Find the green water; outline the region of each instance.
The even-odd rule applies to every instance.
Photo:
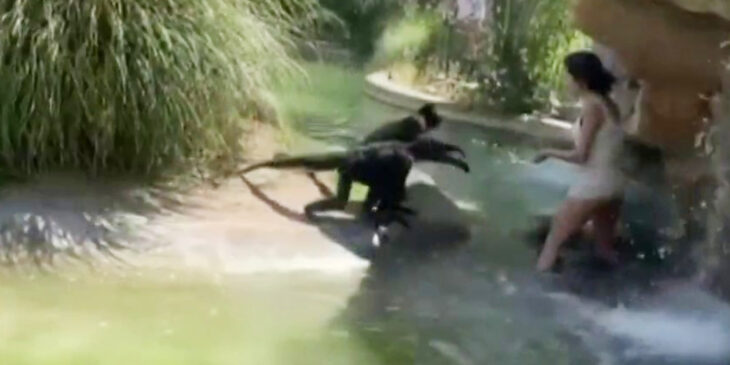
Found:
[[[535,150],[531,145],[503,145],[501,137],[473,125],[447,124],[437,135],[464,147],[473,171],[469,176],[447,167],[422,165],[444,191],[466,207],[471,238],[465,244],[431,250],[420,249],[438,241],[438,237],[423,237],[414,248],[395,248],[370,259],[370,267],[344,273],[315,270],[213,275],[165,271],[123,270],[110,274],[84,272],[69,278],[4,276],[0,291],[0,364],[263,364],[375,364],[595,364],[642,364],[723,363],[722,350],[708,345],[725,333],[703,332],[705,322],[679,322],[680,332],[698,340],[699,354],[675,341],[667,324],[689,312],[685,309],[665,317],[641,316],[578,300],[562,302],[551,299],[531,273],[535,252],[513,234],[529,226],[531,214],[554,209],[573,175],[569,167],[552,162],[536,167],[527,162]],[[310,84],[281,86],[279,110],[307,141],[318,141],[306,148],[346,142],[345,136],[357,135],[379,123],[406,114],[363,98],[361,73],[324,65],[309,65]],[[633,348],[607,332],[615,327],[630,335],[659,340],[659,349],[680,349],[689,355],[664,357],[638,350],[638,358],[625,350]],[[730,323],[730,310],[722,317],[707,317],[718,323]],[[700,308],[695,294],[685,301],[693,308]],[[712,353],[719,362],[703,361],[702,353]],[[675,298],[651,306],[660,309],[667,303],[680,303]]]
[[[341,288],[326,280],[300,280],[293,284],[289,278],[270,276],[261,278],[226,278],[222,284],[190,277],[174,279],[165,277],[127,278],[112,276],[99,280],[90,278],[73,280],[49,279],[17,279],[0,287],[0,357],[3,364],[297,364],[347,363],[372,364],[367,351],[355,341],[348,340],[325,325],[344,299]]]
[[[720,323],[730,326],[730,307],[698,289],[679,289],[659,299],[650,294],[637,295],[633,288],[634,276],[579,276],[574,280],[587,298],[556,299],[545,284],[531,274],[536,254],[516,232],[522,232],[533,224],[532,216],[552,212],[561,201],[575,174],[571,165],[552,161],[536,166],[529,162],[537,146],[511,140],[504,135],[470,124],[446,123],[435,136],[461,145],[466,151],[473,172],[467,177],[447,167],[423,164],[417,168],[428,173],[447,194],[469,208],[471,237],[467,246],[446,252],[438,252],[428,260],[407,251],[372,263],[367,276],[343,313],[344,323],[360,335],[379,358],[390,364],[594,364],[722,364],[730,360],[730,332],[714,325]],[[317,78],[346,91],[332,92],[337,88],[324,88],[330,101],[339,94],[348,96],[346,104],[326,104],[323,109],[336,116],[337,123],[327,123],[325,118],[312,118],[318,122],[298,124],[300,133],[328,143],[343,143],[340,135],[361,135],[382,122],[402,117],[406,112],[354,95],[364,87],[352,77],[362,77],[355,72],[343,77],[319,64],[312,73]],[[635,186],[628,191],[624,214],[628,229],[650,246],[654,243],[653,228],[669,224],[674,218],[667,196],[657,189]],[[604,306],[600,301],[652,302],[650,311],[637,304],[634,311]],[[317,108],[318,88],[307,92],[308,108]],[[686,335],[696,339],[687,346]]]

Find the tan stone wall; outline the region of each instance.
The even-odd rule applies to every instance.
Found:
[[[690,154],[695,147],[701,147],[701,135],[707,127],[705,122],[709,116],[707,100],[699,96],[701,89],[693,88],[680,84],[663,84],[647,83],[642,93],[640,119],[637,129],[637,134],[650,142],[664,147],[670,155],[677,157],[683,157]]]
[[[730,39],[730,22],[718,16],[688,12],[662,1],[652,0],[578,0],[575,9],[575,20],[578,27],[598,42],[612,48],[620,57],[629,73],[643,81],[646,87],[641,100],[641,112],[638,130],[639,136],[664,148],[668,153],[679,156],[691,154],[696,135],[703,130],[702,120],[707,117],[707,105],[700,95],[719,89],[722,62],[730,53],[727,49],[723,50],[721,44]]]
[[[726,0],[667,0],[672,3],[687,10],[695,12],[715,14],[730,20],[730,1]]]

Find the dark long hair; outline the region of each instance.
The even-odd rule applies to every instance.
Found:
[[[599,95],[604,101],[615,118],[618,123],[620,114],[617,104],[609,96],[616,79],[613,74],[604,67],[598,56],[594,53],[587,51],[579,51],[570,54],[565,57],[564,63],[568,72],[574,79],[583,83],[587,89]]]

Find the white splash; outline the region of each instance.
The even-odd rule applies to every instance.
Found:
[[[614,336],[630,340],[633,344],[626,355],[631,357],[642,356],[662,356],[678,358],[691,358],[724,359],[730,357],[730,330],[727,323],[710,318],[703,318],[691,313],[676,313],[657,311],[636,311],[619,308],[599,313],[595,319],[596,323],[605,331]]]
[[[612,337],[628,341],[629,347],[623,355],[630,358],[663,357],[678,359],[703,359],[711,361],[720,361],[730,359],[730,321],[725,312],[709,311],[710,315],[703,315],[698,311],[682,311],[659,308],[652,310],[636,310],[623,307],[609,308],[599,304],[583,300],[572,295],[551,293],[549,297],[569,307],[571,311],[591,323],[601,332]]]

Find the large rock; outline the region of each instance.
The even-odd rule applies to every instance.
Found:
[[[714,14],[689,12],[666,1],[632,0],[579,0],[575,8],[575,20],[578,27],[598,42],[612,48],[618,55],[629,73],[644,82],[645,88],[640,100],[641,114],[637,133],[641,137],[662,147],[671,155],[683,156],[691,153],[695,145],[695,136],[704,130],[703,120],[710,115],[706,100],[700,95],[711,93],[719,89],[722,69],[722,62],[730,53],[721,47],[730,34],[730,21]],[[699,7],[693,10],[712,9]]]

